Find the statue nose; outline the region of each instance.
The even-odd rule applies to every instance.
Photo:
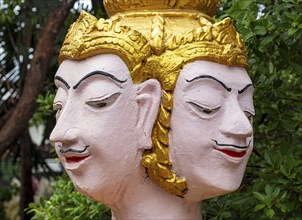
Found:
[[[76,115],[71,112],[66,111],[67,108],[66,108],[57,120],[57,122],[50,136],[50,141],[55,142],[63,142],[61,143],[67,142],[71,142],[76,140],[78,136],[79,132],[79,127],[77,120],[75,120],[76,116]]]
[[[231,136],[243,138],[247,138],[252,136],[253,134],[253,130],[251,122],[249,120],[245,114],[240,107],[238,103],[233,103],[231,106],[227,107],[225,111],[223,120],[220,126],[220,131],[226,136]]]
[[[50,141],[55,142],[62,142],[62,143],[66,142],[70,142],[74,141],[78,138],[78,134],[79,134],[78,128],[74,127],[70,128],[60,128],[57,123],[57,125],[53,130],[50,136]]]
[[[221,132],[227,136],[233,136],[240,137],[244,138],[251,137],[253,133],[252,127],[247,119],[241,121],[240,122],[238,118],[236,121],[231,121],[222,126],[221,131]]]
[[[64,143],[69,142],[73,142],[77,139],[80,132],[79,131],[79,120],[77,120],[78,116],[77,112],[73,111],[74,107],[73,102],[69,100],[68,99],[65,105],[62,109],[59,116],[58,116],[56,124],[50,135],[50,141],[55,142],[59,142]]]

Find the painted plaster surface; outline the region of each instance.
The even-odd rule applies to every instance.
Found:
[[[188,203],[182,199],[166,192],[154,184],[148,177],[140,162],[143,152],[151,146],[151,132],[158,110],[161,94],[159,83],[152,79],[138,85],[133,84],[128,70],[125,64],[118,56],[111,54],[102,54],[80,61],[65,60],[60,66],[55,77],[55,83],[58,89],[54,102],[54,106],[57,110],[57,122],[49,140],[55,142],[55,147],[59,158],[77,190],[84,195],[109,206],[112,210],[113,219],[162,219],[168,219],[187,218],[196,219],[200,218],[201,212],[198,204]]]
[[[253,88],[252,83],[245,69],[237,67],[231,67],[207,61],[195,61],[186,65],[179,76],[174,93],[174,105],[171,120],[170,143],[170,156],[174,171],[178,174],[186,178],[188,185],[188,192],[184,197],[192,202],[196,202],[223,194],[231,192],[237,189],[241,182],[247,162],[253,148],[253,140],[252,117],[254,115],[253,96]]]
[[[230,192],[237,189],[241,181],[248,158],[252,150],[253,142],[252,136],[251,117],[254,113],[252,98],[253,90],[250,79],[244,69],[236,67],[231,67],[206,61],[196,61],[185,66],[179,77],[175,90],[173,112],[171,120],[170,145],[170,153],[173,171],[185,177],[188,183],[188,193],[182,198],[171,195],[158,187],[149,179],[140,163],[143,151],[151,146],[151,131],[158,109],[160,98],[160,86],[153,80],[141,85],[134,85],[126,66],[117,55],[104,54],[95,56],[82,61],[64,61],[57,72],[55,81],[58,91],[55,98],[54,105],[57,110],[57,123],[50,138],[55,144],[57,153],[63,165],[78,191],[91,198],[107,205],[113,210],[113,218],[144,218],[149,215],[151,219],[161,218],[170,219],[184,218],[201,219],[200,200]]]
[[[157,112],[160,93],[157,94],[157,104],[149,122],[147,117],[148,109],[143,114],[144,119],[139,119],[139,102],[151,96],[150,94],[141,94],[141,87],[133,85],[128,68],[120,58],[115,55],[97,55],[97,56],[81,61],[75,61],[67,60],[62,63],[55,76],[55,83],[58,89],[54,102],[54,106],[57,110],[57,123],[50,137],[51,141],[55,142],[56,151],[65,169],[76,187],[81,193],[94,199],[110,205],[120,200],[133,178],[132,173],[139,163],[143,149],[138,145],[139,139],[143,139],[143,134],[150,131]],[[150,124],[149,131],[139,126],[143,123]],[[158,83],[154,83],[154,88],[159,87]]]
[[[109,20],[99,19],[83,11],[69,30],[62,47],[59,60],[61,64],[55,76],[55,83],[58,89],[53,106],[57,109],[57,123],[49,139],[54,142],[57,154],[77,190],[84,195],[111,207],[113,219],[201,219],[200,203],[205,199],[228,193],[237,189],[241,183],[246,165],[253,148],[253,138],[252,119],[254,114],[253,97],[254,88],[247,72],[248,68],[245,45],[229,17],[215,24],[211,17],[217,8],[219,1],[215,0],[178,0],[174,2],[147,0],[138,1],[126,0],[104,1],[108,12],[113,16]],[[183,28],[179,23],[185,24]]]

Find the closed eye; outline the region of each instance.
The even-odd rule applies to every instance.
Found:
[[[207,107],[203,106],[201,106],[193,102],[188,101],[187,103],[188,103],[193,106],[196,110],[202,113],[209,115],[211,115],[217,112],[220,108],[220,106],[212,108]]]
[[[58,118],[58,116],[59,116],[62,109],[63,108],[61,103],[57,102],[53,104],[53,108],[56,112],[56,118]]]
[[[95,100],[93,99],[85,102],[87,105],[98,109],[108,106],[115,102],[115,101],[119,96],[121,93],[119,92],[117,93],[115,93],[106,98],[100,99],[95,99]]]
[[[253,119],[253,117],[255,114],[249,111],[244,111],[245,114],[249,121],[252,123]]]
[[[107,104],[106,100],[98,100],[94,101],[87,101],[86,104],[88,104],[88,105],[93,107],[100,108],[105,107]]]

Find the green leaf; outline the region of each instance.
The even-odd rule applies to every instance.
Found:
[[[249,0],[245,0],[243,1],[238,1],[239,5],[239,8],[243,10],[247,9],[251,4],[253,2]]]
[[[266,185],[265,187],[265,191],[267,195],[271,197],[273,192],[273,188],[269,185]]]
[[[295,72],[301,74],[302,74],[302,65],[297,63],[292,63],[292,66]]]
[[[266,197],[264,197],[266,196],[258,192],[253,192],[253,194],[257,200],[258,199],[260,201],[264,201]]]
[[[273,209],[267,209],[265,213],[267,217],[269,217],[271,219],[274,217],[275,213]]]
[[[265,206],[265,204],[260,204],[255,207],[255,211],[258,211],[264,208]]]
[[[45,205],[45,201],[43,197],[41,197],[40,200],[40,204],[42,208],[43,208],[47,207]]]
[[[286,197],[287,193],[286,190],[281,197],[280,200],[284,199]],[[302,198],[302,197],[301,196],[301,198]]]
[[[264,153],[264,158],[266,162],[270,165],[273,165],[272,158],[271,159],[271,154],[270,154],[267,152]]]
[[[261,43],[262,43],[262,46],[265,46],[270,43],[273,43],[273,39],[274,40],[276,36],[272,35],[269,35],[267,36],[263,39]]]
[[[276,188],[273,193],[272,196],[274,198],[278,197],[278,195],[279,195],[281,190],[279,189],[281,188]]]
[[[289,32],[287,32],[289,36],[291,36],[295,34],[298,30],[298,28],[291,27],[288,31]]]

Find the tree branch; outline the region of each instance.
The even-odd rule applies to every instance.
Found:
[[[31,67],[27,74],[24,85],[22,93],[19,101],[14,110],[0,131],[0,156],[4,154],[14,140],[19,138],[24,130],[28,129],[28,122],[32,116],[34,112],[35,108],[35,100],[42,88],[43,84],[47,71],[48,63],[52,55],[55,38],[59,30],[66,18],[70,10],[74,4],[75,0],[71,0],[67,1],[60,1],[57,7],[50,14],[47,22],[42,32],[34,53],[34,57],[31,63]]]
[[[12,34],[8,25],[6,25],[7,32],[9,37],[10,42],[14,50],[17,55],[18,59],[20,54],[18,49],[13,38]],[[16,59],[18,63],[20,62],[18,61],[20,60]]]

